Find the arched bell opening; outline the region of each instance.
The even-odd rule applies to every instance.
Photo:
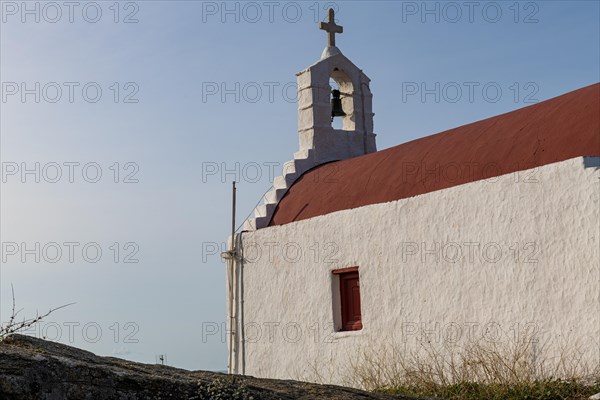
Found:
[[[335,129],[341,129],[347,131],[355,131],[354,104],[354,86],[350,78],[344,72],[335,67],[329,79],[330,91],[330,101],[332,113],[332,127]]]

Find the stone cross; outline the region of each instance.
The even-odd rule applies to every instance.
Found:
[[[330,7],[328,17],[328,22],[320,22],[320,29],[328,32],[328,47],[336,47],[335,36],[336,33],[343,33],[343,27],[336,24],[335,21],[334,10]]]

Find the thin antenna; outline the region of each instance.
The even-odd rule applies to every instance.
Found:
[[[167,355],[165,354],[158,354],[160,355],[156,355],[156,362],[157,364],[166,365],[167,363]]]
[[[231,237],[232,239],[230,251],[233,253],[235,249],[235,242],[234,237],[235,233],[236,205],[236,183],[237,182],[233,181],[232,186],[232,228]]]

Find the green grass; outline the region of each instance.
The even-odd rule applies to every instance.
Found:
[[[587,399],[592,395],[600,392],[600,378],[592,386],[575,380],[570,381],[550,380],[511,384],[489,384],[470,382],[446,385],[427,385],[421,386],[415,385],[376,390],[384,393],[420,397],[433,397],[456,400],[548,400]]]

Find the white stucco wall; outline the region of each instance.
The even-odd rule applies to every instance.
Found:
[[[361,349],[374,348],[390,341],[417,346],[419,334],[426,333],[436,343],[443,343],[449,334],[462,339],[495,338],[497,328],[503,332],[501,340],[533,328],[540,343],[549,343],[553,352],[561,342],[584,347],[586,361],[597,365],[600,361],[600,208],[598,158],[579,158],[397,201],[342,211],[294,223],[244,233],[244,277],[245,373],[259,377],[312,379],[318,375],[334,383],[346,383],[348,360]],[[364,330],[353,332],[333,332],[332,269],[359,266]]]

